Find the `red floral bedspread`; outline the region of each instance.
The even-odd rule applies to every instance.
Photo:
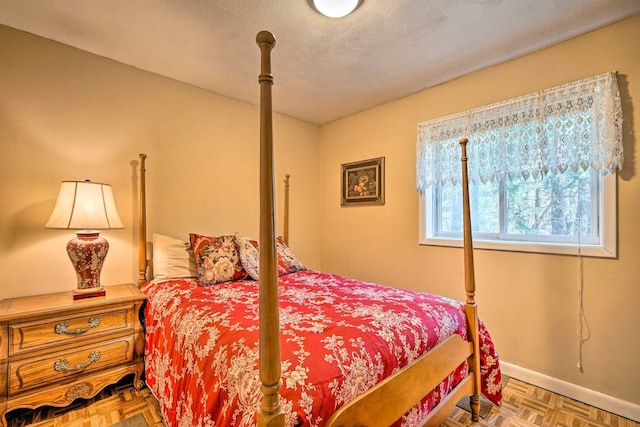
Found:
[[[329,274],[307,270],[279,277],[282,374],[281,404],[286,412],[286,426],[322,426],[337,408],[413,360],[451,334],[467,335],[463,304],[443,297],[365,283]],[[239,281],[222,283],[209,287],[197,286],[196,280],[180,280],[158,284],[148,283],[142,288],[147,296],[145,356],[146,382],[159,401],[168,426],[254,426],[256,410],[261,400],[258,362],[258,284],[254,281]],[[498,358],[488,332],[480,321],[480,344],[482,355],[482,393],[497,405],[501,399],[501,379]],[[454,372],[419,405],[406,414],[399,424],[410,425],[423,416],[466,375],[466,362]]]

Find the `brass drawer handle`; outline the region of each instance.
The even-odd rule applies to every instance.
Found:
[[[61,334],[78,335],[86,332],[91,329],[99,326],[101,321],[99,317],[93,317],[89,319],[89,326],[85,328],[81,329],[76,329],[74,332],[68,329],[69,324],[66,322],[61,322],[55,326],[55,330],[56,334]]]
[[[75,371],[83,369],[87,367],[93,363],[100,360],[101,354],[99,351],[94,351],[88,354],[88,359],[89,359],[87,363],[81,364],[71,367],[67,366],[69,360],[65,359],[58,360],[54,364],[54,370],[58,372],[62,372]]]

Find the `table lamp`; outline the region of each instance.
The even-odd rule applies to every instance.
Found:
[[[105,295],[105,289],[100,283],[101,270],[109,248],[107,240],[100,236],[99,230],[124,228],[117,211],[113,197],[111,186],[107,184],[97,183],[87,181],[62,181],[60,191],[54,209],[45,227],[49,228],[70,229],[78,230],[75,237],[67,245],[68,255],[75,269],[77,278],[77,287],[73,292],[73,300]]]

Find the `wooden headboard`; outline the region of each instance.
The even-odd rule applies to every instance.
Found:
[[[147,220],[146,197],[146,164],[147,154],[139,154],[140,163],[139,166],[139,190],[138,235],[138,286],[142,285],[148,281],[147,272],[152,266],[153,260],[148,256],[147,245]],[[290,174],[286,174],[284,180],[284,193],[283,238],[287,246],[289,243],[289,205],[290,183]]]

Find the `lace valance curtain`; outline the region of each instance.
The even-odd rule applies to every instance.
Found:
[[[417,188],[421,191],[441,183],[457,184],[461,180],[459,140],[464,137],[468,138],[469,178],[472,183],[506,179],[528,179],[551,173],[562,173],[569,169],[575,170],[591,168],[611,173],[621,169],[623,161],[621,102],[615,72],[610,72],[535,93],[418,124],[417,159]]]

